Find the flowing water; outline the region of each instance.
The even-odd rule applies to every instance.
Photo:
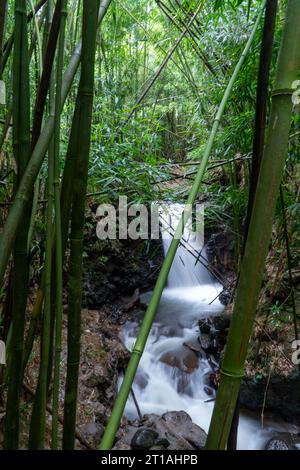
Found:
[[[199,359],[198,363],[194,361],[190,351],[183,343],[198,342],[199,332],[198,320],[221,314],[224,308],[218,300],[218,295],[222,289],[221,285],[214,281],[205,266],[205,251],[199,242],[198,237],[186,230],[169,275],[168,284],[164,291],[157,316],[140,363],[133,388],[142,414],[155,413],[160,415],[167,411],[185,411],[192,417],[193,421],[207,432],[213,408],[214,391],[207,384],[207,375],[211,373],[213,364],[209,363],[206,358]],[[251,416],[242,413],[238,435],[238,449],[262,449],[268,440],[278,431],[288,431],[288,425],[265,421],[263,428],[259,417]],[[162,224],[164,231],[163,244],[166,253],[172,239],[172,234],[182,207],[176,205],[170,207],[170,214],[167,221],[163,217]],[[128,322],[123,329],[123,339],[128,351],[132,349],[137,335],[139,326],[138,322]],[[136,407],[130,397],[126,407],[125,414],[132,419],[137,417]],[[142,296],[142,301],[147,303],[151,293]]]

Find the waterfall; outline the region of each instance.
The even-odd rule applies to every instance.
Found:
[[[163,293],[157,316],[140,363],[133,388],[142,414],[155,413],[160,415],[167,411],[185,411],[190,415],[194,422],[207,432],[212,414],[214,390],[207,385],[207,377],[212,371],[211,365],[206,358],[197,358],[184,344],[197,342],[199,335],[198,320],[222,314],[223,308],[217,297],[223,287],[215,281],[205,267],[205,251],[197,235],[186,229],[169,275],[168,284]],[[249,417],[242,413],[238,435],[238,449],[262,449],[275,430],[280,431],[287,429],[280,425],[264,423],[263,429],[258,417]],[[170,244],[183,207],[177,204],[170,206],[169,216],[162,219],[163,245],[166,252]],[[138,322],[128,322],[123,329],[123,340],[128,350],[132,350],[138,330]],[[132,419],[137,418],[137,412],[131,397],[126,405],[125,414]],[[152,294],[148,293],[141,297],[146,304]],[[201,254],[201,263],[197,260]]]
[[[184,231],[180,245],[178,249],[168,277],[168,287],[172,288],[181,287],[197,287],[200,285],[212,284],[212,278],[207,269],[206,252],[200,240],[200,234],[189,229],[188,225]],[[180,221],[180,219],[184,206],[180,204],[168,205],[168,213],[166,216],[165,211],[161,214],[161,228],[164,253],[166,254],[171,243],[175,229]]]

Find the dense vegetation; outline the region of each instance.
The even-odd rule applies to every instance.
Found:
[[[1,122],[0,159],[0,335],[6,345],[7,365],[0,368],[0,399],[6,411],[4,427],[4,448],[42,449],[50,443],[52,448],[74,449],[80,346],[82,286],[82,261],[85,255],[84,235],[87,230],[96,231],[96,226],[85,225],[87,207],[104,203],[117,204],[120,195],[127,195],[130,203],[164,200],[178,202],[204,201],[206,230],[212,231],[218,226],[233,233],[236,271],[240,276],[233,316],[234,320],[225,358],[224,375],[208,441],[209,448],[225,448],[228,438],[266,261],[269,270],[275,266],[282,275],[288,271],[288,286],[283,294],[276,286],[277,277],[264,279],[270,302],[265,321],[279,329],[284,322],[292,325],[297,340],[299,316],[294,280],[300,256],[299,146],[300,118],[296,89],[300,62],[300,0],[269,0],[265,9],[263,0],[163,0],[56,0],[0,0],[0,115]],[[40,344],[38,374],[26,444],[19,439],[24,377],[36,340]],[[61,381],[62,317],[65,306],[68,312],[68,360],[66,381]],[[171,253],[157,286],[157,295],[149,308],[153,319],[173,257]],[[109,430],[103,448],[112,446],[122,410],[122,404]],[[59,431],[61,393],[65,389],[63,435]],[[51,440],[47,436],[46,408],[52,406]],[[224,429],[219,420],[225,408],[230,410]],[[235,362],[237,349],[243,347],[241,362]],[[189,199],[193,179],[197,174],[198,183]],[[143,352],[145,338],[139,341],[138,354]],[[246,319],[241,334],[241,311]],[[133,376],[139,360],[130,368]],[[272,230],[272,250],[269,244]]]

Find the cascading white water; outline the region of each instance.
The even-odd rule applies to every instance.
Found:
[[[214,281],[205,266],[205,252],[197,237],[185,230],[182,243],[177,252],[168,280],[168,286],[164,291],[157,316],[140,363],[133,388],[142,414],[151,413],[161,414],[167,411],[185,411],[192,417],[193,421],[207,432],[213,408],[212,394],[215,392],[207,386],[206,376],[213,371],[206,358],[201,359],[195,364],[189,356],[189,349],[183,344],[197,341],[199,335],[198,320],[222,313],[223,307],[217,298],[222,286]],[[262,449],[267,441],[277,431],[288,431],[288,425],[264,421],[263,429],[259,419],[241,414],[238,436],[238,449]],[[162,227],[165,228],[163,240],[165,253],[170,245],[182,206],[172,205],[168,219],[162,217]],[[138,331],[138,323],[130,322],[123,327],[123,340],[128,350],[132,350]],[[133,401],[130,397],[126,406],[125,414],[132,419],[137,418],[137,412]],[[195,253],[203,254],[204,264],[200,263]],[[151,293],[142,296],[142,301],[147,302]]]

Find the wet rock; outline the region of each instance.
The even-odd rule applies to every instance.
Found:
[[[158,443],[156,441],[158,437],[158,433],[155,430],[146,428],[141,428],[136,432],[132,439],[131,444],[132,449],[139,450],[145,450],[149,449]]]
[[[235,246],[236,242],[235,238],[235,234],[226,227],[222,226],[214,229],[215,233],[210,236],[206,245],[206,253],[209,265],[214,272],[218,273],[219,277],[226,287],[219,297],[220,302],[227,306],[231,299],[236,278],[236,259]]]
[[[162,438],[158,438],[156,441],[156,446],[160,446],[161,449],[167,449],[169,447],[170,443],[167,439]]]
[[[218,387],[220,379],[220,374],[218,369],[217,371],[211,372],[206,373],[203,378],[205,383],[207,384],[208,388],[213,388],[211,389],[216,390]]]
[[[146,418],[146,422],[156,430],[159,434],[161,436],[168,440],[170,444],[167,450],[191,450],[200,449],[204,447],[206,439],[206,434],[200,427],[193,423],[191,418],[185,411],[176,411],[172,412],[167,412],[159,418],[154,415],[148,415]]]
[[[191,389],[190,385],[191,383],[190,378],[190,374],[183,371],[177,368],[174,368],[172,372],[172,377],[174,380],[174,386],[176,387],[177,393],[181,394],[183,393],[189,396],[193,396],[190,389]]]
[[[88,443],[92,448],[96,448],[99,444],[104,431],[104,427],[97,423],[89,423],[79,427],[79,431],[84,440],[88,442]]]
[[[135,305],[139,303],[140,292],[139,289],[135,289],[134,293],[130,299],[126,299],[126,300],[124,303],[124,305],[123,310],[126,312],[132,309]]]
[[[210,348],[211,344],[211,340],[210,335],[201,333],[200,337],[199,338],[200,343],[203,350],[208,350]]]
[[[235,272],[236,266],[235,245],[236,241],[235,238],[235,234],[225,228],[225,231],[223,228],[219,233],[215,233],[211,236],[206,245],[206,252],[209,263],[223,276],[227,275],[228,277],[228,273]]]
[[[207,386],[205,386],[204,389],[205,393],[209,396],[211,397],[215,394],[214,393],[213,389]]]
[[[224,289],[220,295],[219,294],[219,299],[221,303],[225,306],[229,305],[230,301],[231,303],[232,293],[228,290]]]
[[[201,346],[210,359],[211,356],[217,363],[220,363],[220,357],[226,343],[228,333],[228,329],[230,324],[230,316],[227,314],[223,314],[218,316],[213,316],[204,320],[199,320],[199,325],[200,335],[198,339]]]
[[[192,351],[198,353],[202,355],[203,353],[202,347],[198,341],[193,341],[195,342],[187,342],[183,343],[183,345]]]
[[[170,351],[164,354],[160,357],[160,361],[169,366],[177,368],[186,373],[190,374],[195,371],[198,367],[199,361],[197,354],[193,351],[186,348],[181,349],[183,350],[178,350]]]
[[[199,323],[199,328],[201,335],[210,335],[211,329],[211,322],[208,321],[210,320],[200,320]]]
[[[180,336],[180,329],[173,326],[161,326],[163,327],[159,327],[158,337],[162,336],[171,337]]]
[[[218,334],[223,333],[227,333],[230,325],[231,316],[226,313],[225,313],[222,315],[213,317],[212,320],[213,325],[215,329]]]
[[[149,380],[149,375],[145,373],[138,370],[137,374],[136,375],[134,383],[141,389],[145,389],[148,384]]]
[[[255,379],[246,379],[242,382],[240,399],[241,407],[256,412],[260,411],[264,407],[266,411],[274,413],[280,416],[288,422],[300,425],[300,396],[299,392],[300,388],[300,377],[296,372],[296,374],[286,378],[282,377],[273,377],[272,376],[267,386],[267,379],[253,380]]]
[[[300,450],[300,439],[299,435],[297,435],[289,433],[278,433],[277,435],[270,439],[266,445],[265,450]]]
[[[134,422],[130,424],[125,424],[125,426],[119,428],[119,431],[117,436],[116,437],[116,442],[114,448],[113,446],[113,450],[121,449],[120,445],[127,446],[131,449],[131,443],[133,438],[137,431],[139,424],[139,422]]]
[[[132,422],[124,428],[124,434],[119,442],[118,441],[113,449],[119,449],[128,448],[128,443],[131,443],[131,447],[137,449],[145,449],[152,441],[151,450],[197,450],[204,447],[206,440],[206,433],[200,427],[193,423],[189,415],[183,411],[177,411],[175,412],[168,412],[161,416],[153,414],[145,415],[141,421]],[[145,442],[142,441],[145,437]]]

